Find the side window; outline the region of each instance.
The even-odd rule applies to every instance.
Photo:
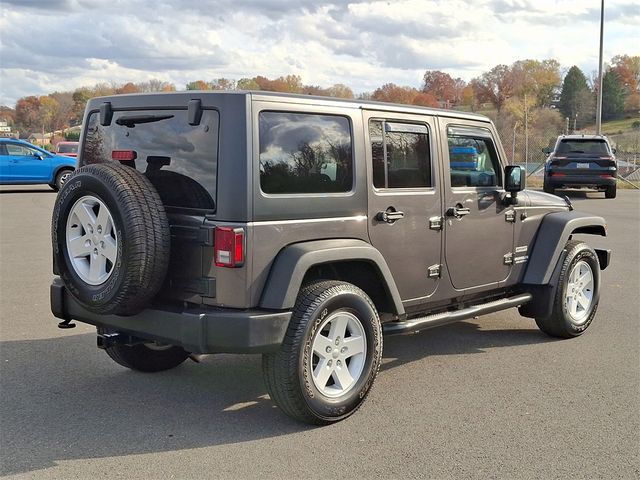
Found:
[[[17,156],[31,156],[35,154],[35,152],[30,149],[27,148],[20,145],[12,144],[8,143],[7,146],[8,155]]]
[[[326,193],[351,191],[353,183],[353,161],[351,128],[349,120],[345,117],[330,115],[283,112],[261,112],[259,118],[259,140],[260,184],[263,192],[272,194]]]
[[[369,124],[373,164],[373,183],[376,188],[420,188],[432,186],[429,134],[428,128],[424,125],[395,123],[381,120],[371,120]]]
[[[451,182],[451,187],[489,187],[501,185],[501,170],[496,150],[489,133],[482,130],[448,128],[448,141]]]

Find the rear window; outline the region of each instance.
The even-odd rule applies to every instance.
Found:
[[[77,154],[78,150],[78,144],[58,144],[57,148],[57,152],[60,153],[72,153]]]
[[[570,140],[562,140],[558,146],[556,153],[596,154],[602,154],[607,155],[610,153],[606,142],[602,140],[584,139],[572,139]]]
[[[147,110],[143,111],[115,112],[110,126],[105,126],[99,124],[99,113],[95,112],[90,115],[87,126],[82,158],[82,165],[115,161],[114,157],[127,158],[136,157],[132,160],[125,159],[119,162],[134,167],[148,178],[159,193],[164,205],[171,207],[193,208],[214,211],[215,207],[217,170],[219,116],[217,111],[204,109],[200,125],[195,126],[189,125],[186,110]]]

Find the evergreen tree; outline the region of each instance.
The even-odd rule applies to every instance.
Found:
[[[578,128],[593,122],[594,99],[586,78],[582,71],[576,66],[572,66],[564,78],[559,106],[560,110],[564,117],[569,117],[572,126],[575,123]]]
[[[603,78],[603,82],[602,115],[605,120],[611,119],[619,116],[624,112],[625,98],[625,94],[624,87],[621,83],[619,74],[614,69],[609,69],[605,74]]]

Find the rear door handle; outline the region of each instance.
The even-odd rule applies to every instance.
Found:
[[[384,211],[378,212],[376,216],[377,220],[386,222],[391,224],[398,220],[402,219],[404,217],[404,213],[401,211],[397,211],[391,207]]]
[[[466,215],[470,214],[471,212],[470,208],[464,207],[463,208],[462,204],[458,204],[454,207],[450,207],[447,211],[446,213],[448,217],[449,216],[457,218],[461,218]]]

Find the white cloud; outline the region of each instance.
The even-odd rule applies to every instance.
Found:
[[[70,90],[99,82],[137,82],[155,78],[173,82],[181,89],[189,80],[299,74],[305,83],[327,86],[337,83],[347,84],[357,92],[368,91],[388,82],[419,87],[425,69],[439,69],[468,80],[498,64],[529,58],[556,58],[567,68],[576,63],[589,75],[597,66],[599,25],[599,4],[577,0],[452,0],[445,2],[433,0],[361,1],[331,0],[162,0],[151,2],[142,0],[4,0],[0,16],[0,104],[13,104],[20,96],[45,94],[57,90]],[[636,0],[607,0],[604,58],[619,54],[640,55],[640,8]]]

